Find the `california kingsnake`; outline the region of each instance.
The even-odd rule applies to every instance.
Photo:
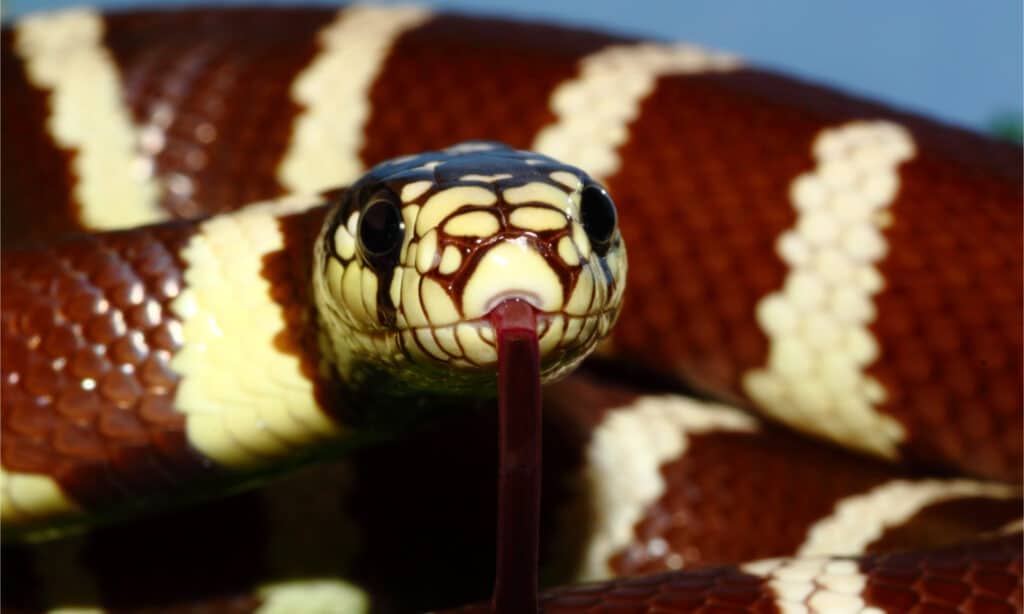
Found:
[[[61,257],[30,244],[88,226],[126,225],[219,212],[289,192],[310,193],[354,181],[366,167],[382,160],[484,137],[574,163],[607,185],[617,202],[632,264],[624,311],[598,371],[553,386],[547,401],[562,452],[552,452],[549,501],[569,504],[551,518],[552,548],[571,553],[551,579],[594,579],[793,554],[810,555],[926,546],[1002,529],[1021,514],[1016,487],[949,478],[949,469],[1019,483],[1021,462],[1021,150],[742,65],[734,59],[688,47],[645,43],[539,25],[430,14],[423,10],[356,8],[341,10],[250,9],[97,15],[81,11],[38,17],[4,32],[2,201],[4,218],[3,470],[57,479],[46,488],[77,503],[132,498],[152,487],[149,441],[186,476],[212,471],[188,437],[176,394],[188,381],[173,363],[182,345],[172,303],[191,286],[182,253],[194,236],[193,224],[175,223],[134,233],[64,239]],[[389,535],[370,545],[367,564],[352,564],[353,542],[325,529],[303,555],[284,556],[297,540],[257,529],[271,513],[249,493],[204,509],[235,526],[203,536],[205,559],[278,540],[275,559],[254,554],[225,577],[177,578],[183,568],[146,554],[152,576],[129,590],[108,583],[67,590],[70,540],[39,546],[28,554],[5,547],[5,562],[36,558],[35,566],[5,564],[5,587],[22,585],[10,604],[42,607],[93,599],[126,607],[180,605],[211,596],[251,606],[290,594],[280,558],[332,578],[345,562],[386,608],[436,607],[482,596],[479,581],[450,572],[395,588],[382,575],[404,576]],[[683,592],[692,603],[766,607],[779,598],[812,607],[1021,607],[1019,536],[979,546],[987,554],[839,562],[758,564],[600,594],[648,602]],[[442,484],[405,475],[443,453],[427,443],[411,461],[392,445],[356,454],[355,505],[370,535],[441,531],[410,517],[382,532],[391,485],[400,478],[426,508]],[[800,427],[915,466],[905,470],[830,450],[738,412],[678,397],[680,377],[696,392],[759,408],[787,423],[807,414],[830,416]],[[117,527],[80,539],[94,570],[139,563],[142,528]],[[291,217],[255,271],[293,280],[306,263],[281,245],[312,240],[315,230]],[[433,553],[474,569],[472,521],[462,517],[450,532],[468,547],[436,546]],[[264,338],[302,356],[311,341],[293,331],[295,311],[281,310],[287,322]],[[492,515],[469,483],[452,490],[487,530]],[[196,555],[195,540],[173,532],[160,552]],[[183,512],[153,522],[193,531],[205,515]],[[89,206],[123,200],[138,205],[125,221],[103,217],[121,208]],[[6,476],[4,498],[40,482]],[[85,382],[72,397],[51,395],[52,385]],[[454,419],[467,435],[486,416]],[[256,387],[278,372],[272,367],[245,380]],[[879,502],[885,530],[864,520]],[[282,482],[286,501],[307,490]],[[338,505],[329,495],[304,513]],[[342,602],[334,579],[321,592]],[[403,474],[388,473],[400,457]]]

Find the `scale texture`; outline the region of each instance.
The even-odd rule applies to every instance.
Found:
[[[542,602],[548,612],[1021,611],[1020,490],[1024,407],[1022,149],[748,65],[727,54],[539,24],[433,13],[420,7],[356,7],[197,9],[105,15],[82,9],[32,16],[3,30],[0,187],[3,282],[1,496],[4,528],[45,527],[111,508],[124,512],[143,499],[177,500],[183,492],[235,491],[237,478],[351,433],[362,409],[342,402],[317,371],[323,352],[311,306],[311,249],[327,210],[366,170],[385,160],[478,139],[499,141],[582,167],[613,196],[630,266],[623,309],[598,361],[546,391],[544,552],[547,583],[605,582],[554,590]],[[118,610],[250,611],[310,607],[297,596],[387,612],[451,608],[487,597],[493,557],[494,427],[479,401],[440,427],[248,493],[46,544],[4,545],[5,607],[38,610],[83,603]],[[184,571],[198,558],[229,570],[212,578]]]

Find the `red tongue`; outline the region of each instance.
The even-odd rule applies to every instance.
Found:
[[[540,499],[541,431],[540,362],[534,307],[519,299],[507,299],[491,310],[490,317],[497,336],[499,375],[499,434],[500,444],[496,581],[492,601],[493,611],[503,614],[519,614],[537,612],[537,581]]]

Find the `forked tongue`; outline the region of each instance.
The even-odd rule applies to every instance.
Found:
[[[492,602],[493,610],[500,614],[521,614],[537,612],[537,579],[540,505],[541,426],[540,361],[535,309],[528,303],[516,298],[504,300],[490,312],[490,319],[496,333],[499,371],[499,438],[500,448],[499,467],[496,577]]]

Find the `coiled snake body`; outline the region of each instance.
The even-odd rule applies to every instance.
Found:
[[[550,611],[831,610],[1020,611],[1021,329],[1021,149],[743,65],[731,56],[540,25],[357,6],[338,10],[229,9],[99,15],[82,9],[28,18],[3,34],[3,437],[4,603],[10,607],[309,608],[404,610],[452,606],[487,595],[493,513],[488,401],[403,395],[426,385],[467,394],[481,387],[474,367],[494,360],[481,318],[496,296],[523,295],[548,312],[541,342],[553,371],[578,360],[623,310],[593,364],[546,390],[545,537],[548,583],[641,576],[553,592],[544,602]],[[205,505],[113,525],[142,507],[229,492],[342,446],[346,459]],[[104,529],[28,546],[10,538],[42,538],[83,520],[108,523]],[[623,293],[620,233],[631,254],[628,289]],[[342,345],[323,334],[324,327],[347,330]],[[815,442],[774,422],[855,450]],[[772,423],[720,403],[758,410]],[[386,323],[402,331],[391,337],[373,327]],[[350,388],[335,389],[332,368]]]

